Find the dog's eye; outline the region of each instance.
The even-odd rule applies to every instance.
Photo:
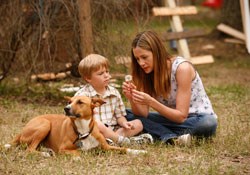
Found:
[[[77,100],[77,104],[84,104],[84,102],[83,102],[79,100],[78,102]]]
[[[71,101],[68,101],[67,104],[71,104]]]

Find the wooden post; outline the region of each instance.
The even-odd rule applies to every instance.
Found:
[[[178,53],[186,59],[190,61],[194,64],[203,64],[210,63],[214,62],[212,55],[208,55],[202,56],[191,57],[186,38],[200,36],[204,34],[204,32],[200,31],[190,31],[184,32],[182,25],[182,23],[179,15],[190,15],[197,14],[197,10],[194,6],[178,7],[176,5],[175,0],[164,0],[164,5],[169,7],[153,8],[153,15],[156,16],[170,16],[170,23],[172,31],[172,32],[164,35],[162,39],[163,39],[163,41],[171,39],[176,39],[177,41],[177,45]]]
[[[250,53],[250,12],[249,1],[247,0],[240,0],[241,10],[242,20],[244,33],[245,35],[246,48],[247,46],[248,53]]]
[[[191,56],[190,55],[189,49],[187,44],[187,40],[185,39],[180,39],[178,40],[177,41],[177,47],[180,54],[182,56],[187,59],[190,59]],[[178,15],[174,15],[171,17],[172,19],[170,22],[171,27],[174,32],[182,32],[183,30],[183,29],[180,17]],[[176,4],[175,4],[174,0],[167,0],[167,3],[170,8],[176,8]]]
[[[92,26],[91,15],[91,11],[90,0],[77,0],[78,8],[79,25],[80,29],[80,33],[81,49],[81,54],[82,58],[93,52],[93,41]]]

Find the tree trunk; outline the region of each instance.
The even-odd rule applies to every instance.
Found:
[[[88,55],[88,54],[93,53],[93,39],[92,28],[91,13],[90,0],[79,0],[77,1],[78,5],[79,25],[80,31],[81,49],[81,57],[83,58]]]

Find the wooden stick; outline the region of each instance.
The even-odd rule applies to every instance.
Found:
[[[191,57],[190,60],[192,63],[196,65],[199,64],[213,63],[214,61],[213,56],[211,55],[207,55],[203,56]]]
[[[152,10],[154,16],[165,16],[182,15],[193,15],[198,13],[196,7],[194,6],[186,6],[184,7],[176,7],[172,8],[164,7],[154,7]]]
[[[245,37],[244,33],[241,32],[227,25],[223,24],[219,24],[217,27],[217,29],[232,36],[236,38],[241,39],[245,41],[246,38]]]
[[[241,40],[233,38],[228,38],[224,39],[225,42],[237,44],[245,44],[245,42]]]
[[[187,38],[198,37],[203,36],[207,34],[204,30],[198,29],[193,29],[195,30],[191,30],[180,32],[167,32],[163,34],[163,41],[169,40],[180,39]]]

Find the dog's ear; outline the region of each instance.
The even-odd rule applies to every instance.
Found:
[[[93,107],[98,107],[105,103],[106,103],[103,99],[99,98],[93,98],[91,99]]]
[[[68,96],[64,96],[64,100],[65,99],[68,101],[72,100],[70,99],[72,98]]]

